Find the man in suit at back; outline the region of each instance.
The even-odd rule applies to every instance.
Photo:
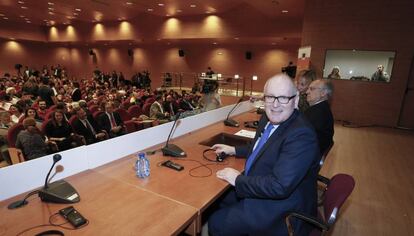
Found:
[[[318,164],[320,158],[316,135],[313,129],[300,112],[296,110],[298,103],[298,92],[293,82],[287,75],[279,74],[269,79],[264,88],[265,113],[261,118],[254,140],[251,145],[234,147],[222,144],[217,144],[212,147],[218,153],[224,152],[227,154],[247,157],[244,174],[232,168],[224,168],[216,173],[217,177],[226,181],[234,187],[225,195],[220,204],[220,208],[211,215],[208,222],[208,226],[210,235],[288,235],[285,223],[285,215],[291,211],[298,211],[316,217],[317,189],[317,178]],[[309,231],[306,225],[298,221],[294,221],[293,228],[298,235],[306,235]]]
[[[329,102],[328,101],[332,94],[333,89],[330,80],[325,80],[319,79],[312,82],[308,88],[307,93],[307,100],[310,106],[304,113],[305,116],[313,126],[317,134],[319,145],[320,150],[321,154],[325,153],[329,147],[333,144],[334,126],[334,121]]]
[[[124,129],[124,125],[119,113],[118,113],[114,111],[114,106],[113,102],[107,102],[102,104],[104,108],[105,112],[101,114],[98,118],[98,122],[99,126],[103,128],[109,135],[111,138],[114,137],[120,136],[124,134],[125,134]]]

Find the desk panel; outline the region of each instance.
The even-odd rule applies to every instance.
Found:
[[[67,181],[72,184],[79,193],[81,197],[81,201],[74,206],[82,215],[90,221],[86,227],[76,230],[65,230],[54,227],[45,227],[34,229],[24,235],[33,235],[39,232],[49,229],[58,229],[69,235],[176,235],[192,223],[197,215],[197,209],[175,201],[170,200],[158,195],[105,176],[94,171],[89,170],[67,178]],[[70,205],[64,204],[42,203],[38,197],[32,196],[29,200],[29,204],[22,208],[14,210],[7,210],[7,204],[24,197],[21,195],[0,203],[0,213],[1,217],[0,226],[0,235],[15,235],[25,229],[37,225],[48,223],[49,216]],[[55,216],[56,223],[63,222],[61,216]]]

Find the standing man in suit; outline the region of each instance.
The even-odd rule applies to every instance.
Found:
[[[125,134],[124,129],[124,125],[119,113],[115,112],[114,111],[114,106],[113,102],[104,102],[103,105],[105,112],[101,114],[98,118],[98,125],[104,129],[107,132],[111,138],[119,136]]]
[[[316,217],[317,189],[317,175],[319,159],[319,153],[316,135],[313,129],[300,112],[295,109],[298,104],[298,92],[292,80],[285,74],[280,74],[272,77],[266,82],[264,90],[265,113],[261,118],[254,140],[250,146],[236,147],[221,144],[217,144],[212,147],[218,153],[223,152],[227,154],[247,157],[244,174],[232,168],[224,168],[216,173],[218,178],[228,182],[234,187],[222,199],[219,209],[212,214],[208,221],[209,235],[287,235],[288,233],[285,223],[285,215],[291,211],[298,211]],[[301,222],[293,221],[293,228],[297,235],[304,235],[309,232],[307,226]]]
[[[307,100],[310,106],[304,113],[305,116],[308,120],[313,126],[316,132],[318,138],[319,146],[321,154],[325,153],[329,147],[333,144],[334,126],[334,121],[329,102],[328,101],[332,94],[333,89],[330,80],[325,80],[319,79],[312,82],[308,88],[307,93]]]
[[[78,119],[75,119],[73,123],[73,128],[75,132],[76,133],[83,136],[85,139],[87,145],[92,144],[99,141],[104,140],[106,136],[104,130],[100,129],[97,123],[93,118],[92,115],[87,115],[86,111],[82,108],[79,107],[75,109],[75,111]]]
[[[71,95],[72,101],[77,102],[82,99],[82,96],[79,83],[77,82],[73,82],[73,89]]]

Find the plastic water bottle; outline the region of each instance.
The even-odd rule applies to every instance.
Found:
[[[142,152],[138,154],[137,160],[135,166],[136,171],[136,175],[141,178],[145,178],[149,176],[150,174],[150,165],[149,161],[146,157],[146,154]]]

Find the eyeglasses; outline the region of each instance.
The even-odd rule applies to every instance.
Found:
[[[289,101],[295,97],[297,96],[295,95],[289,97],[285,96],[281,96],[275,97],[277,96],[264,95],[264,102],[267,103],[271,104],[275,102],[276,99],[280,104],[285,104],[289,103]]]

